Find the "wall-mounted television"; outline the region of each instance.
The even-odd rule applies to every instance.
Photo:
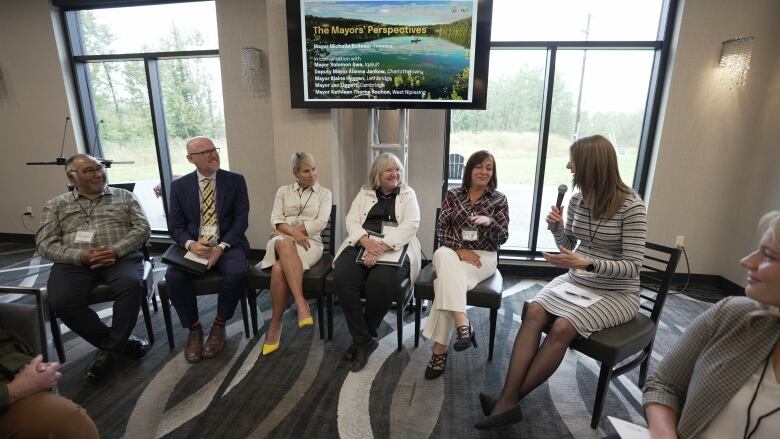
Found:
[[[286,0],[291,99],[292,108],[423,108],[484,109],[486,104],[492,6],[492,0]]]

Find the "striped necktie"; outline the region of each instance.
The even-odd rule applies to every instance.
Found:
[[[214,189],[210,177],[203,180],[201,219],[201,231],[204,226],[217,226],[215,195]],[[217,237],[212,234],[207,235],[202,235],[200,239],[211,240]]]

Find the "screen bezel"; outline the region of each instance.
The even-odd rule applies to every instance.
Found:
[[[484,110],[486,107],[492,11],[492,0],[478,0],[477,20],[475,45],[474,72],[472,90],[473,98],[471,102],[462,101],[413,101],[399,100],[378,102],[374,100],[336,100],[304,101],[304,89],[307,85],[303,80],[301,16],[300,0],[286,0],[287,31],[288,41],[289,71],[291,104],[291,108],[364,108],[397,109],[411,108],[418,109],[475,109]]]

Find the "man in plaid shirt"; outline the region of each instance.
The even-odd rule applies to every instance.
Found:
[[[66,176],[75,189],[49,200],[43,210],[40,227],[35,235],[38,253],[54,262],[47,285],[50,304],[67,327],[99,349],[84,373],[88,381],[97,382],[105,379],[113,365],[116,356],[122,354],[137,358],[144,356],[150,347],[147,341],[131,336],[145,290],[143,279],[143,257],[139,249],[150,236],[150,226],[138,201],[131,192],[107,186],[106,169],[95,158],[85,154],[76,154],[66,161]],[[99,282],[109,284],[114,294],[112,327],[106,326],[95,311],[89,307],[89,294]]]

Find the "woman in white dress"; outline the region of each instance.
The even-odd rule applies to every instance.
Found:
[[[303,294],[302,286],[303,272],[308,269],[322,257],[323,248],[320,233],[327,226],[331,210],[332,195],[330,190],[319,185],[317,181],[317,171],[315,159],[311,154],[304,152],[295,152],[291,159],[292,170],[296,180],[293,184],[280,187],[276,194],[270,221],[274,229],[266,246],[265,256],[260,265],[261,269],[272,268],[271,293],[273,305],[272,318],[262,350],[262,355],[268,355],[279,349],[282,325],[281,321],[282,315],[288,304],[290,295],[295,299],[298,316],[298,324],[300,328],[313,325],[313,318]]]

